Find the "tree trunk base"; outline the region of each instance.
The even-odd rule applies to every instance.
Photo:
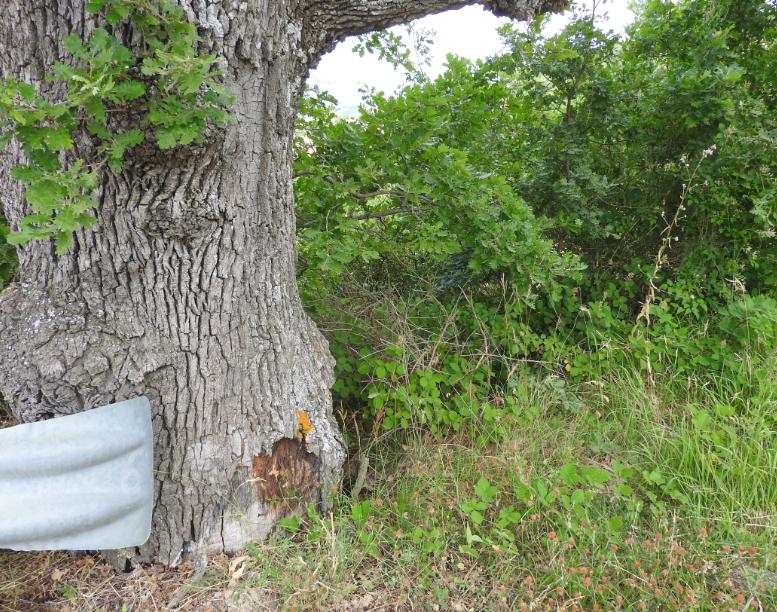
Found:
[[[327,505],[330,491],[340,483],[345,450],[331,409],[332,361],[325,340],[299,308],[268,319],[267,336],[279,338],[272,350],[260,334],[257,341],[246,337],[242,326],[234,338],[227,329],[213,336],[204,335],[183,347],[178,338],[164,335],[126,303],[99,302],[99,311],[88,305],[96,301],[72,299],[79,291],[64,292],[57,296],[29,286],[15,285],[0,294],[0,326],[5,342],[0,348],[0,387],[20,422],[29,422],[78,412],[144,394],[151,400],[154,427],[156,484],[152,539],[140,547],[105,553],[115,568],[123,571],[135,563],[160,562],[173,567],[188,559],[201,563],[209,555],[240,552],[246,544],[265,539],[280,517],[303,510],[308,504]],[[242,348],[227,356],[215,348],[226,342]],[[244,328],[260,324],[247,317]]]

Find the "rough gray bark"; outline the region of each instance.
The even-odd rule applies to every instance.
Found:
[[[526,20],[542,13],[562,10],[570,0],[318,0],[310,0],[308,14],[312,22],[318,24],[313,33],[315,39],[323,49],[328,49],[330,45],[348,36],[360,34],[407,22],[423,16],[475,4],[480,4],[497,15]]]
[[[234,111],[238,123],[224,133],[213,133],[206,144],[162,154],[150,147],[133,154],[120,174],[106,172],[101,176],[99,222],[92,230],[79,232],[70,254],[56,257],[49,242],[35,242],[20,250],[20,281],[0,295],[0,391],[23,423],[70,413],[144,394],[151,399],[154,415],[157,478],[153,536],[147,544],[126,554],[136,560],[177,564],[187,557],[237,549],[268,534],[278,516],[307,500],[322,501],[328,488],[338,484],[345,452],[330,405],[333,364],[325,340],[302,310],[295,283],[294,219],[291,180],[291,144],[295,112],[308,70],[341,38],[473,2],[445,0],[182,0],[191,20],[199,25],[204,48],[226,58],[227,85],[238,96]],[[83,10],[84,0],[4,0],[0,32],[0,78],[12,76],[52,89],[43,79],[53,61],[66,57],[60,40],[71,31],[87,36],[98,22]],[[5,212],[12,225],[25,213],[21,189],[7,174],[20,155],[0,155],[0,192]],[[560,8],[557,0],[497,0],[481,2],[496,12],[525,18],[539,11]],[[297,434],[301,410],[315,427],[301,440]]]

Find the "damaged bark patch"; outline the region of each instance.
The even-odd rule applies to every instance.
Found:
[[[318,481],[319,461],[314,454],[307,451],[305,442],[299,439],[284,438],[274,443],[271,455],[257,455],[253,458],[251,476],[257,496],[269,510],[279,515],[287,514],[310,502],[317,502],[319,485]]]

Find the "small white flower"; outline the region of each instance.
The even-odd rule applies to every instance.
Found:
[[[744,285],[743,281],[736,277],[726,280],[731,284],[734,291],[741,293],[745,293],[746,289],[745,285]]]

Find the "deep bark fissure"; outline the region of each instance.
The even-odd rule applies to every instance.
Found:
[[[295,509],[305,500],[322,501],[328,488],[339,483],[345,450],[332,412],[333,363],[325,340],[302,310],[295,283],[295,235],[291,175],[293,120],[308,70],[341,37],[469,2],[413,1],[184,0],[188,16],[200,26],[203,50],[226,57],[227,85],[236,96],[234,128],[210,134],[205,144],[163,153],[145,145],[129,157],[122,173],[102,172],[97,226],[77,233],[72,251],[58,258],[47,241],[20,248],[20,281],[0,295],[0,391],[22,422],[69,414],[145,393],[152,402],[157,474],[152,540],[137,550],[124,552],[134,560],[176,564],[186,557],[236,549],[269,533],[280,512]],[[14,76],[57,93],[43,78],[54,61],[66,57],[60,41],[69,32],[90,33],[98,22],[83,10],[84,0],[6,0],[0,30],[0,78]],[[9,178],[9,169],[22,158],[13,148],[10,155],[0,157],[0,185],[5,213],[13,226],[26,211],[20,185]],[[535,0],[483,3],[534,12],[558,3]],[[271,489],[279,498],[293,475],[294,503],[265,499]],[[302,440],[297,437],[301,410],[313,424]],[[276,482],[248,487],[253,475],[267,480],[268,468]]]

